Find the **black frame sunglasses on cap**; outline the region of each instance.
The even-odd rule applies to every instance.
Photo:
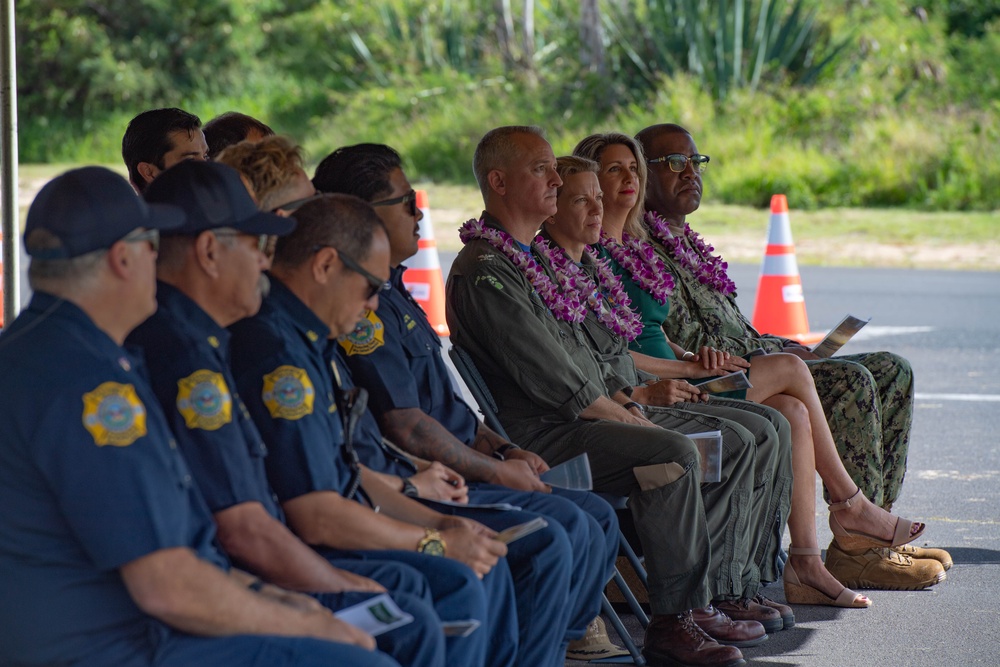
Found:
[[[404,203],[408,205],[407,211],[411,216],[415,217],[417,213],[416,193],[413,189],[408,192],[409,193],[393,198],[369,203],[372,207],[389,206],[397,204]]]
[[[369,284],[369,291],[366,299],[370,299],[384,289],[388,289],[389,285],[388,281],[383,281],[366,270],[356,261],[349,255],[345,253],[335,246],[330,244],[320,244],[312,248],[313,253],[317,252],[323,248],[332,248],[337,251],[338,256],[346,267],[350,270],[364,277]]]
[[[685,170],[689,162],[693,163],[694,170],[699,173],[705,172],[711,157],[700,154],[694,154],[690,156],[677,153],[647,160],[647,164],[666,163],[672,172],[679,173]]]

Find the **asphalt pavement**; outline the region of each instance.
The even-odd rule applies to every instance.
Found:
[[[772,635],[766,643],[743,651],[750,665],[841,667],[876,665],[910,665],[918,667],[1000,665],[1000,606],[994,596],[1000,596],[1000,315],[1000,273],[878,269],[802,267],[801,271],[810,328],[825,332],[848,313],[872,319],[869,325],[842,349],[843,354],[887,349],[908,358],[915,371],[917,394],[904,492],[893,510],[904,517],[929,523],[925,535],[914,544],[946,548],[956,562],[943,583],[920,592],[865,591],[874,602],[868,610],[796,605],[796,628]],[[759,265],[733,265],[729,272],[739,287],[738,304],[748,316],[753,312]],[[817,511],[816,522],[821,547],[830,543],[826,509]],[[785,601],[780,582],[764,590],[771,598]],[[638,643],[643,636],[633,616],[624,618]],[[455,255],[441,253],[445,276]],[[817,508],[825,508],[818,491]]]

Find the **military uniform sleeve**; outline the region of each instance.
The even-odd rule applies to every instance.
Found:
[[[369,314],[368,319],[375,318],[375,326],[381,328],[382,337],[364,341],[352,341],[349,337],[341,342],[343,357],[357,384],[369,391],[369,408],[379,417],[394,409],[420,408],[420,391],[416,380],[410,371],[407,348],[407,339],[416,335],[409,336],[397,311],[384,299],[380,299],[380,308],[374,313]],[[424,347],[420,341],[413,340],[410,345]],[[428,352],[438,353],[436,349]]]
[[[321,373],[305,358],[290,351],[279,334],[271,330],[263,323],[251,318],[231,327],[232,365],[238,391],[268,448],[266,461],[268,480],[281,503],[314,491],[340,491],[347,484],[340,458],[342,431],[330,389],[323,386]]]
[[[564,346],[582,346],[564,328],[560,327],[526,279],[507,258],[493,252],[482,255],[463,272],[453,271],[449,280],[448,305],[449,323],[453,332],[457,331],[459,343],[476,356],[487,358],[495,370],[505,374],[537,405],[549,408],[564,420],[573,420],[583,410],[604,394],[604,389],[582,372]],[[467,257],[485,244],[470,245],[464,249]]]
[[[191,509],[192,478],[170,435],[160,409],[151,393],[136,381],[118,378],[104,382],[94,380],[85,387],[75,381],[45,399],[45,415],[34,415],[38,428],[28,436],[30,454],[61,507],[61,519],[67,523],[94,564],[100,569],[113,569],[160,549],[192,546],[193,520]]]
[[[157,396],[179,445],[211,512],[216,513],[245,502],[263,502],[266,506],[270,499],[260,498],[259,459],[267,453],[254,429],[241,428],[245,406],[219,370],[184,355],[171,355],[153,349],[146,357]]]

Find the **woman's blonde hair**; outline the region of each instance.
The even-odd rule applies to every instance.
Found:
[[[638,180],[637,191],[637,202],[628,213],[623,231],[634,237],[644,240],[648,240],[648,233],[643,222],[645,192],[648,175],[648,171],[643,151],[638,142],[630,136],[616,132],[610,132],[590,135],[579,142],[573,151],[574,155],[587,158],[601,164],[601,156],[608,146],[618,144],[624,145],[630,149],[636,159]]]
[[[287,190],[298,171],[303,169],[303,154],[301,148],[290,139],[279,135],[272,135],[257,142],[243,141],[226,148],[213,160],[234,168],[242,174],[250,181],[260,209],[269,211],[283,203],[287,198]]]

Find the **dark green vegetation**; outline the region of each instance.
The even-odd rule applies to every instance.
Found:
[[[617,129],[631,133],[652,122],[677,121],[695,132],[700,150],[712,156],[710,197],[716,202],[763,206],[773,192],[786,192],[793,207],[894,206],[941,210],[1000,209],[1000,0],[477,0],[383,0],[19,0],[16,7],[22,162],[115,162],[126,122],[139,111],[156,106],[181,106],[207,119],[230,108],[254,115],[303,142],[315,162],[335,146],[364,140],[384,141],[402,150],[413,176],[448,182],[471,183],[471,152],[484,130],[502,123],[534,123],[546,127],[558,153],[568,151],[587,132]]]

